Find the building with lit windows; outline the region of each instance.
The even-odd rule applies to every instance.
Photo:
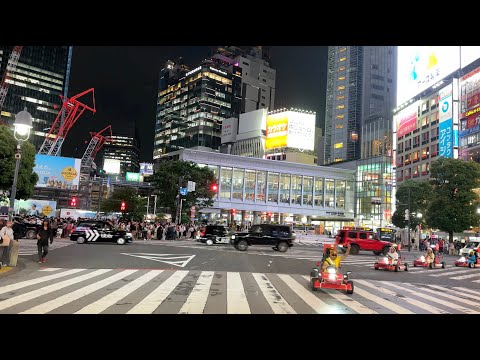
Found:
[[[186,149],[170,154],[170,158],[194,162],[201,166],[208,166],[213,172],[218,181],[218,190],[212,207],[200,209],[203,219],[220,222],[227,221],[234,208],[234,221],[238,224],[255,224],[263,222],[290,223],[306,223],[319,226],[322,233],[325,229],[333,233],[344,226],[352,226],[354,219],[354,191],[355,171],[315,165],[296,164],[285,161],[276,161],[211,152]]]
[[[33,119],[33,128],[29,140],[37,150],[41,147],[45,137],[56,119],[59,110],[53,106],[61,106],[62,102],[60,95],[67,96],[72,51],[72,47],[66,46],[23,46],[16,68],[6,80],[9,84],[8,92],[0,114],[0,123],[13,124],[16,114],[26,107]],[[3,79],[13,46],[0,46],[0,79]]]
[[[208,151],[214,151],[219,150],[221,143],[221,126],[224,119],[234,117],[238,118],[240,111],[241,89],[241,70],[238,66],[232,65],[226,66],[216,59],[209,59],[204,61],[198,66],[191,70],[182,64],[167,62],[160,75],[153,157],[155,161],[163,157],[167,157],[170,152],[185,148],[201,149]]]
[[[127,172],[138,173],[139,171],[139,150],[137,146],[137,142],[135,138],[126,136],[114,135],[110,137],[106,137],[110,140],[105,143],[102,149],[103,157],[102,163],[104,168],[107,159],[119,160],[120,164],[120,177],[125,177]]]

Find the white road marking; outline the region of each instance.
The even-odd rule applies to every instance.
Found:
[[[289,305],[276,289],[273,285],[267,278],[265,274],[255,273],[251,273],[260,288],[263,294],[273,311],[277,314],[296,314],[295,310]]]
[[[449,278],[451,279],[459,280],[475,277],[480,277],[480,273],[476,273],[468,275],[464,275],[453,277]]]
[[[433,274],[430,276],[438,277],[447,275],[454,275],[469,272],[471,272],[471,269],[467,269],[469,270],[453,270],[440,272],[439,274]],[[435,271],[431,269],[430,269],[430,271]]]
[[[187,275],[189,271],[175,271],[170,277],[161,284],[141,301],[126,313],[129,314],[150,314],[154,312],[157,307],[161,305],[161,304],[183,279]]]
[[[368,293],[368,292],[358,288],[356,286],[354,290],[356,294],[357,294],[376,303],[389,309],[397,313],[402,314],[413,314],[415,313],[394,303],[390,301],[384,299],[372,294]]]
[[[251,312],[246,296],[241,278],[239,272],[227,272],[227,314],[250,314]]]
[[[178,313],[183,314],[202,314],[205,307],[209,292],[210,287],[214,276],[214,272],[210,271],[202,271],[194,287],[188,297],[186,301]]]
[[[462,291],[456,290],[450,289],[437,285],[433,285],[429,284],[428,286],[431,287],[436,288],[440,290],[455,294],[458,296],[462,296],[468,298],[478,300],[480,301],[480,294],[476,293],[475,292],[476,295],[469,294]]]

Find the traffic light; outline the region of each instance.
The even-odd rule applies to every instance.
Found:
[[[121,211],[125,211],[126,209],[126,205],[124,201],[122,201],[121,204],[121,208],[120,209]]]
[[[234,216],[236,212],[236,210],[235,209],[231,209],[231,215]]]
[[[267,212],[266,216],[267,214],[267,218],[268,216],[269,218],[273,215],[272,214],[271,212]]]
[[[74,196],[70,198],[69,206],[72,207],[76,207],[77,205],[77,197]]]
[[[216,192],[217,192],[218,188],[218,185],[216,184],[212,184],[210,187],[211,191]]]

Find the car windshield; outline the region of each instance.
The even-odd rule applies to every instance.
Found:
[[[477,248],[479,244],[478,242],[473,242],[475,243],[470,243],[465,246],[465,248],[474,249],[472,248]]]

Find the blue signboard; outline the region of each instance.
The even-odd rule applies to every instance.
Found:
[[[452,119],[443,121],[439,125],[439,156],[442,156],[446,158],[453,158],[453,146],[454,142],[452,129],[453,123]]]
[[[180,194],[183,196],[187,195],[188,191],[187,192],[187,188],[180,188]]]

